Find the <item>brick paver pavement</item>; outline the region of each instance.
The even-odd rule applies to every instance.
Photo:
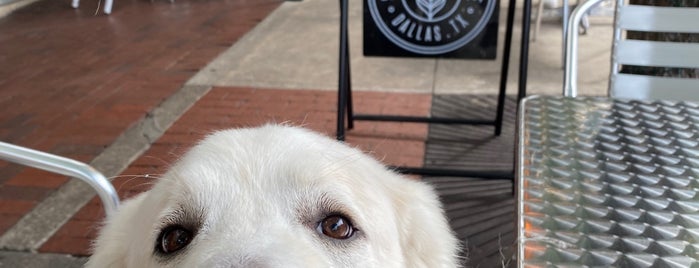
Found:
[[[81,7],[75,10],[70,7],[70,1],[44,0],[28,6],[0,20],[0,136],[0,140],[88,162],[96,156],[126,129],[185,83],[189,78],[263,19],[280,4],[282,0],[258,0],[170,1],[116,0],[111,16],[93,16],[98,1],[81,1]],[[0,162],[0,235],[55,189],[65,183],[67,178],[36,170]]]

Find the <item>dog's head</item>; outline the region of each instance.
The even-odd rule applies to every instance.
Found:
[[[87,265],[91,267],[398,267],[455,267],[457,263],[457,241],[447,223],[437,197],[429,186],[417,181],[401,177],[389,171],[378,162],[355,149],[318,134],[296,127],[270,125],[257,128],[222,131],[209,136],[180,159],[151,190],[123,203],[119,211],[103,228],[95,244],[95,250]]]

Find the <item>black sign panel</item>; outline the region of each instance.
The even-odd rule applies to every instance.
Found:
[[[427,57],[495,59],[497,42],[499,5],[497,0],[364,0],[364,56]]]

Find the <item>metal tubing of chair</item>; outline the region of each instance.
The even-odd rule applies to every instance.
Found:
[[[543,10],[545,0],[541,0],[538,2],[537,9],[537,15],[535,23],[535,28],[532,37],[532,42],[536,42],[540,28],[541,24],[541,21]]]
[[[55,173],[77,178],[89,184],[96,191],[102,202],[105,210],[106,215],[108,218],[115,213],[119,205],[119,198],[112,184],[99,172],[88,165],[74,160],[30,149],[2,142],[0,142],[0,158],[11,162]]]
[[[569,0],[563,0],[562,13],[562,40],[565,40],[567,32],[568,26],[569,15],[570,11]],[[562,64],[565,69],[566,61],[566,54],[568,50],[567,50],[565,43],[562,48]]]
[[[105,4],[103,10],[104,13],[107,14],[111,14],[112,9],[113,5],[113,0],[105,0]],[[74,8],[78,8],[79,6],[79,1],[81,0],[72,0],[71,2],[71,6]]]
[[[588,10],[603,0],[590,0],[585,2],[581,5],[574,9],[566,29],[567,33],[565,40],[565,61],[564,84],[564,88],[563,95],[570,97],[577,97],[577,61],[578,35],[577,28],[580,24],[582,18]]]
[[[113,4],[113,0],[105,0],[105,5],[103,10],[105,14],[111,14]]]

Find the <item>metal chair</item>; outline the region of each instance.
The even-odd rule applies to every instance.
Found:
[[[113,5],[113,0],[105,0],[103,11],[106,14],[111,14],[112,9]],[[74,8],[78,8],[79,6],[79,1],[81,0],[72,0],[71,6]]]
[[[657,67],[688,68],[699,68],[699,43],[634,40],[625,38],[625,31],[680,33],[699,33],[699,7],[668,7],[633,5],[627,4],[625,0],[617,0],[614,27],[611,62],[612,66],[611,70],[608,94],[614,98],[660,100],[693,101],[699,101],[699,79],[689,78],[667,77],[621,73],[622,65]],[[603,0],[588,0],[574,10],[571,16],[565,40],[566,50],[565,59],[564,96],[576,97],[577,93],[577,65],[578,33],[577,28],[582,18],[587,11]]]
[[[77,178],[89,184],[97,193],[102,202],[107,217],[111,217],[117,211],[119,204],[119,198],[116,191],[110,182],[99,172],[86,164],[70,159],[14,145],[8,143],[0,142],[0,160],[4,160],[15,163],[59,174]]]

